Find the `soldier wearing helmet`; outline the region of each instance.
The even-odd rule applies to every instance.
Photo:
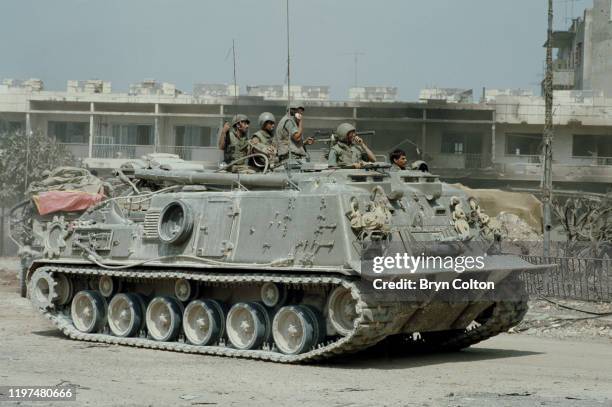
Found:
[[[311,137],[304,139],[304,121],[303,119],[304,107],[300,105],[294,105],[289,108],[287,113],[279,122],[276,130],[275,139],[279,160],[283,161],[289,158],[289,152],[294,158],[299,159],[307,158],[307,153],[304,145],[310,145],[314,143],[314,139]]]
[[[247,116],[243,114],[236,114],[232,119],[231,124],[226,122],[220,132],[218,145],[219,149],[224,150],[224,160],[228,163],[233,162],[249,155],[248,129],[250,122]],[[240,169],[245,166],[246,166],[247,162],[236,162],[237,167],[231,170]]]
[[[341,123],[336,130],[337,143],[332,146],[328,155],[328,164],[332,167],[346,167],[361,168],[364,162],[375,162],[376,158],[374,154],[360,137],[356,133],[356,128],[352,125],[348,123]]]
[[[264,112],[259,117],[258,121],[260,129],[251,137],[250,141],[252,153],[258,153],[265,154],[272,165],[276,160],[276,148],[273,143],[274,133],[276,122],[274,115],[268,112]],[[256,168],[263,168],[264,164],[260,157],[254,157],[252,160]]]

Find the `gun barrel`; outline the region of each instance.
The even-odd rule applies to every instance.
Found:
[[[286,174],[282,173],[276,174],[242,174],[193,171],[174,171],[156,170],[136,169],[134,173],[135,178],[152,181],[183,185],[201,185],[231,186],[239,183],[247,187],[280,188],[288,187],[289,182]]]

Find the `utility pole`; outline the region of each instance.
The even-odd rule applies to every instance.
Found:
[[[542,192],[544,232],[543,249],[544,256],[550,256],[550,247],[551,231],[552,227],[551,220],[552,180],[552,162],[553,156],[552,149],[552,145],[554,133],[553,128],[553,42],[553,0],[548,0],[548,29],[546,47],[546,70],[544,91],[545,95],[545,124],[543,136],[543,166],[541,186]]]

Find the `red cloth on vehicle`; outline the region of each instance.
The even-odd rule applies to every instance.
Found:
[[[99,193],[95,194],[78,191],[49,191],[47,192],[43,192],[33,197],[33,200],[37,208],[40,215],[44,215],[56,212],[74,212],[83,211],[103,200],[105,196]]]

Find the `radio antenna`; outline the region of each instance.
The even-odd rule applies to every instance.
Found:
[[[234,99],[236,107],[238,106],[239,102],[238,92],[237,81],[236,60],[236,54],[235,41],[233,38],[232,43],[233,64],[233,70],[234,90]]]
[[[287,50],[287,96],[287,115],[290,115],[291,109],[291,91],[290,87],[291,85],[290,52],[290,29],[289,6],[289,0],[286,0],[286,28]],[[286,167],[287,172],[287,176],[290,183],[293,184],[292,180],[291,171],[292,160],[291,143],[293,142],[291,133],[288,136],[288,159]]]
[[[289,0],[286,0],[286,26],[287,48],[287,76],[288,98],[288,103],[287,108],[289,112],[291,105],[291,74],[290,39],[290,29],[289,6]]]

